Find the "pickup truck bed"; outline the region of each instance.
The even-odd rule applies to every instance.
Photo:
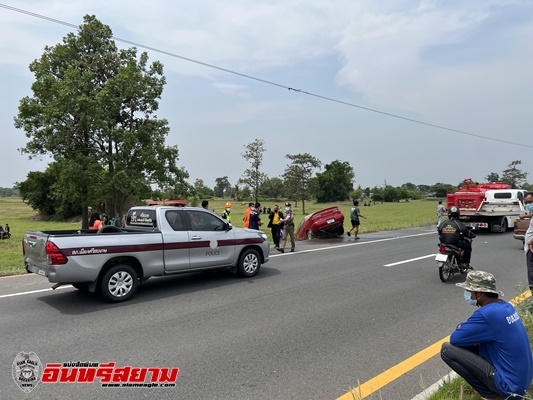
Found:
[[[524,242],[525,234],[530,224],[531,218],[525,218],[523,219],[516,219],[514,223],[514,238],[523,242]]]

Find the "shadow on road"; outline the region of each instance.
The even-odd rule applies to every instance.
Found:
[[[201,291],[232,285],[252,285],[261,280],[280,274],[278,269],[262,266],[260,273],[252,278],[242,278],[235,275],[226,270],[216,270],[183,274],[166,277],[154,277],[141,284],[134,295],[130,300],[120,303],[107,303],[97,294],[74,289],[59,291],[39,297],[39,300],[62,313],[72,315],[80,315],[99,311],[103,309],[109,309],[125,307],[133,307],[139,304],[170,297],[175,297],[179,302],[179,296]]]

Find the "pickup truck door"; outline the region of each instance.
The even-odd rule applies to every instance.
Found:
[[[198,210],[187,210],[190,222],[189,241],[190,251],[191,269],[208,267],[213,266],[229,266],[234,264],[235,252],[235,237],[232,230],[227,230],[227,226],[226,222],[213,213],[208,211]]]
[[[162,225],[167,223],[169,226],[164,226],[164,233],[163,237],[164,249],[164,255],[165,271],[170,272],[180,271],[190,269],[190,260],[189,233],[187,227],[187,217],[183,211],[177,210],[167,210],[165,213],[165,221],[162,221]]]

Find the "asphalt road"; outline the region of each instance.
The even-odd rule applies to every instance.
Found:
[[[475,310],[463,300],[463,292],[453,284],[464,281],[464,275],[453,277],[449,284],[440,282],[434,256],[438,239],[434,227],[362,235],[361,241],[345,238],[299,242],[295,253],[275,254],[254,279],[240,279],[221,271],[151,279],[143,285],[132,300],[119,304],[108,304],[93,295],[72,288],[25,293],[52,287],[44,278],[34,275],[0,278],[0,335],[2,342],[0,349],[0,399],[7,399],[293,399],[335,399],[445,337]],[[20,351],[36,353],[42,363],[87,362],[115,362],[116,366],[180,368],[176,388],[102,388],[99,383],[41,383],[29,394],[24,394],[12,379],[12,364]],[[519,295],[518,284],[527,280],[521,243],[508,234],[479,233],[474,243],[472,266],[496,274],[498,289],[505,291],[507,300]],[[410,399],[450,371],[437,355],[368,397],[375,399]]]

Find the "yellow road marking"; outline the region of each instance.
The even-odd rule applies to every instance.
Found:
[[[387,385],[439,353],[443,343],[449,341],[449,335],[405,360],[387,370],[375,377],[353,389],[341,396],[337,400],[361,400]],[[515,306],[531,296],[531,292],[528,290],[508,302]]]

